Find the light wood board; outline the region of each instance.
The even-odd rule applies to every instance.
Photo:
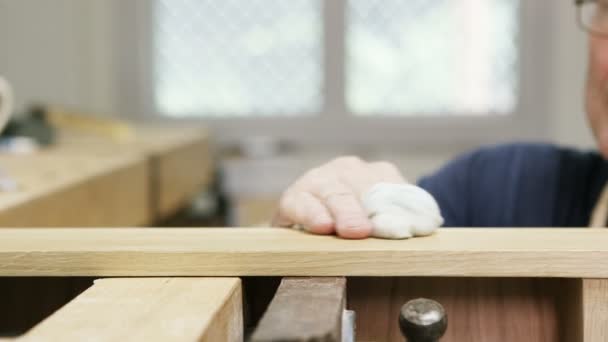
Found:
[[[0,168],[11,177],[15,179],[19,187],[16,191],[0,192],[0,227],[89,227],[136,226],[146,224],[151,218],[148,200],[149,194],[148,169],[145,159],[135,155],[126,154],[105,157],[79,156],[69,156],[52,150],[33,155],[17,156],[0,155]]]
[[[97,280],[93,286],[17,340],[20,341],[85,341],[89,340],[102,341],[220,341],[237,342],[243,339],[241,292],[240,280],[236,278],[133,278],[131,279],[107,279]]]
[[[212,165],[210,136],[207,130],[199,126],[175,126],[147,125],[133,124],[135,134],[133,138],[122,142],[117,142],[95,136],[79,134],[74,132],[62,132],[60,143],[58,147],[64,154],[81,155],[85,154],[101,157],[119,154],[134,154],[146,158],[150,171],[150,187],[151,191],[150,204],[155,220],[160,220],[174,213],[191,199],[203,188],[211,183],[214,169]]]
[[[207,135],[197,134],[192,139],[182,142],[176,146],[168,153],[158,153],[153,161],[156,168],[153,181],[153,189],[156,189],[156,195],[157,201],[154,207],[156,214],[159,219],[169,216],[174,213],[190,200],[205,187],[209,186],[213,177],[213,171],[210,143]]]
[[[608,341],[608,280],[604,279],[582,279],[582,304],[583,334],[583,341],[587,342],[602,341]]]
[[[208,134],[202,128],[155,128],[146,126],[136,129],[137,134],[133,140],[120,143],[94,136],[72,133],[63,135],[57,144],[30,155],[0,155],[0,170],[16,180],[19,186],[18,191],[0,192],[0,227],[122,227],[149,225],[165,218],[187,203],[199,191],[210,184],[212,177],[212,169]]]
[[[2,306],[0,313],[0,336],[17,336],[23,334],[47,317],[93,285],[94,278],[89,277],[0,277],[0,302]]]
[[[0,275],[7,276],[270,276],[451,276],[478,277],[543,277],[608,278],[608,232],[601,230],[574,229],[443,229],[432,236],[407,240],[345,240],[330,236],[317,236],[287,229],[271,228],[218,228],[214,229],[82,229],[8,229],[0,230]]]

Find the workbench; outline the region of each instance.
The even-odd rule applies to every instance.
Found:
[[[0,193],[0,227],[91,227],[140,226],[152,224],[174,213],[203,188],[211,183],[212,171],[209,135],[203,128],[183,127],[136,126],[134,139],[120,142],[89,135],[70,133],[60,134],[59,140],[55,145],[30,155],[0,155],[0,167],[19,184],[19,190]]]
[[[117,141],[105,137],[68,131],[59,131],[57,143],[33,154],[23,155],[0,154],[0,168],[4,174],[14,179],[18,186],[18,190],[0,192],[0,227],[14,227],[23,228],[38,227],[48,229],[52,227],[120,227],[124,228],[149,226],[166,219],[186,204],[212,182],[212,168],[209,136],[205,129],[197,127],[134,125],[134,135],[129,139]],[[31,279],[6,277],[0,280],[0,301],[5,309],[0,315],[0,333],[6,333],[9,328],[19,331],[44,315],[54,311],[68,299],[73,297],[91,284],[92,278],[61,278],[55,277]]]
[[[97,281],[93,286],[24,335],[24,340],[52,338],[71,340],[94,335],[101,340],[118,340],[126,336],[144,337],[149,340],[241,341],[245,333],[243,329],[244,312],[249,312],[247,321],[251,321],[252,304],[245,299],[245,307],[241,307],[241,298],[259,298],[270,289],[259,282],[285,277],[273,298],[253,335],[253,341],[308,340],[339,341],[343,322],[338,315],[344,307],[356,312],[356,334],[359,341],[402,341],[397,322],[400,305],[414,297],[427,297],[442,303],[450,319],[444,341],[606,341],[608,337],[608,234],[605,230],[577,229],[441,229],[432,236],[407,240],[344,240],[331,236],[315,236],[293,230],[274,228],[223,228],[219,229],[164,229],[142,230],[98,229],[0,229],[0,276],[51,276],[128,277]],[[252,277],[259,281],[256,287],[248,286]],[[299,321],[308,324],[306,329],[298,329]],[[285,323],[284,312],[294,315]],[[294,333],[314,335],[293,337]]]

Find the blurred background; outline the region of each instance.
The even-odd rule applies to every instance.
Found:
[[[465,0],[142,0],[53,0],[0,0],[0,73],[13,85],[16,101],[15,116],[31,112],[31,105],[54,105],[73,109],[90,116],[172,127],[182,125],[203,125],[211,134],[214,182],[188,205],[190,212],[222,209],[226,225],[251,225],[266,222],[281,191],[303,171],[339,155],[354,154],[369,160],[388,160],[397,164],[410,181],[435,170],[454,156],[476,147],[508,141],[545,141],[591,149],[593,142],[585,122],[582,101],[586,59],[586,36],[576,25],[575,9],[571,1]]]

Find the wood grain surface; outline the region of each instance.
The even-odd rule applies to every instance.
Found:
[[[601,278],[608,277],[608,233],[602,230],[570,229],[443,229],[433,236],[408,240],[345,240],[330,236],[317,236],[287,229],[216,228],[212,229],[26,229],[0,229],[0,275],[5,276],[271,276],[452,276],[479,277],[548,277]]]
[[[0,227],[123,227],[149,225],[164,219],[186,204],[202,189],[211,183],[213,171],[211,159],[209,135],[204,129],[193,127],[138,127],[134,139],[121,143],[91,135],[62,132],[57,144],[30,155],[0,155],[0,172],[15,179],[19,187],[16,191],[0,192]]]
[[[131,154],[110,156],[101,158],[89,156],[71,156],[50,151],[38,154],[23,156],[0,156],[0,168],[17,182],[19,188],[15,191],[0,192],[0,227],[89,227],[138,226],[149,222],[151,218],[148,200],[149,196],[148,169],[145,159]]]
[[[170,151],[155,154],[152,161],[154,168],[154,178],[151,185],[156,193],[156,202],[154,208],[158,220],[170,216],[182,207],[205,187],[209,186],[212,180],[214,169],[213,171],[210,143],[207,135],[199,134],[174,146]]]
[[[583,341],[587,342],[600,341],[608,341],[608,280],[604,279],[582,279],[582,301],[583,337]]]
[[[186,126],[181,125],[133,124],[134,135],[131,139],[121,142],[112,141],[95,136],[70,131],[62,133],[60,141],[56,148],[63,154],[72,155],[93,155],[99,157],[105,157],[120,154],[129,154],[139,156],[146,159],[149,169],[150,207],[153,217],[151,221],[159,221],[171,215],[186,204],[203,188],[211,184],[214,170],[211,154],[211,138],[209,133],[205,128],[198,125]]]
[[[263,316],[251,339],[252,342],[276,342],[280,341],[303,342],[340,342],[342,329],[342,314],[345,307],[346,283],[345,279],[340,277],[332,278],[317,277],[313,278],[306,277],[304,278],[283,278],[275,295]]]
[[[442,304],[448,316],[448,328],[441,342],[490,342],[526,341],[535,342],[573,342],[571,330],[576,329],[577,319],[574,305],[564,303],[564,299],[577,295],[570,284],[578,279],[499,278],[415,278],[348,278],[348,307],[357,313],[357,341],[403,341],[398,324],[398,318],[400,307],[409,300],[421,297],[434,299]],[[605,339],[587,340],[589,341],[604,341]]]
[[[107,279],[97,280],[93,286],[17,340],[22,341],[83,341],[87,340],[106,341],[220,341],[235,342],[243,340],[240,279],[236,278],[129,278],[127,279]]]
[[[24,333],[80,294],[93,284],[94,278],[72,277],[0,277],[0,301],[2,309],[0,313],[0,336],[17,336]]]

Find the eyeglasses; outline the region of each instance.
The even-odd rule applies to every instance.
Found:
[[[574,0],[578,10],[578,22],[582,29],[592,34],[608,38],[608,0]]]

